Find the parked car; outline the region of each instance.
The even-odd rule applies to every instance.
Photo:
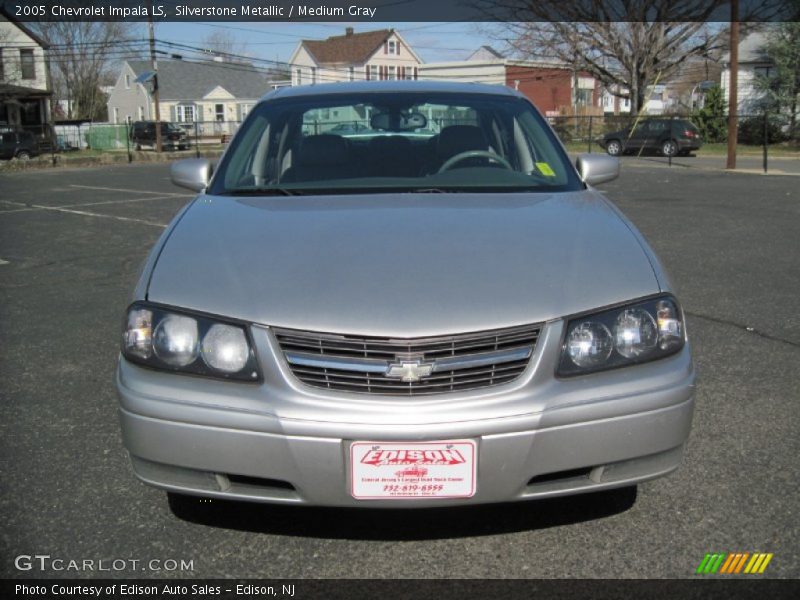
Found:
[[[598,143],[612,156],[641,151],[655,151],[665,156],[688,155],[702,146],[703,140],[698,128],[688,120],[676,119],[648,119],[621,130],[606,134]]]
[[[365,134],[370,132],[370,128],[361,123],[353,122],[351,123],[341,123],[334,126],[330,131],[330,133],[341,135],[350,135]]]
[[[38,143],[34,134],[28,131],[12,129],[5,129],[0,132],[0,159],[10,159],[15,158],[24,161],[38,155],[40,151]]]
[[[184,150],[189,148],[189,141],[186,133],[182,128],[175,124],[166,122],[161,122],[161,132],[162,148],[170,150],[171,149]],[[141,150],[143,146],[150,146],[155,147],[156,143],[156,121],[137,121],[132,124],[130,135],[132,143],[134,143],[137,150]]]
[[[459,506],[540,498],[629,486],[670,473],[679,466],[694,407],[694,371],[681,308],[659,260],[631,222],[592,186],[618,177],[619,159],[603,155],[582,154],[573,165],[548,124],[526,97],[508,87],[431,81],[371,81],[282,88],[268,93],[253,109],[215,168],[208,159],[181,160],[172,166],[172,182],[199,193],[173,220],[150,253],[124,318],[117,378],[122,434],[135,474],[145,483],[179,494],[291,504],[369,507]],[[333,106],[339,114],[371,114],[370,126],[383,135],[354,140],[333,134],[303,133],[303,122]],[[457,111],[460,124],[445,127],[435,136],[413,137],[427,126],[427,116]],[[389,483],[405,468],[425,469],[430,483]]]

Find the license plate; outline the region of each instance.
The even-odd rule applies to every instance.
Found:
[[[468,498],[474,495],[476,487],[476,442],[472,440],[421,442],[380,442],[358,441],[352,443],[350,447],[351,481],[351,495],[358,499]]]

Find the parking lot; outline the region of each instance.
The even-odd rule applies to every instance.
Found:
[[[773,552],[765,577],[800,577],[798,458],[800,454],[800,178],[793,176],[724,173],[714,169],[665,168],[663,161],[624,160],[622,177],[601,187],[645,234],[669,270],[685,309],[698,372],[694,426],[682,468],[670,476],[624,491],[510,505],[451,510],[363,511],[278,507],[217,502],[168,505],[166,494],[140,484],[131,473],[120,439],[113,382],[121,319],[146,254],[171,218],[192,196],[170,183],[167,165],[139,164],[87,169],[51,169],[0,175],[0,574],[4,577],[92,577],[101,573],[47,570],[18,571],[13,562],[18,555],[45,554],[67,560],[138,560],[140,565],[101,574],[116,577],[413,578],[692,577],[706,552]],[[193,569],[177,572],[151,567],[151,560],[191,561]]]

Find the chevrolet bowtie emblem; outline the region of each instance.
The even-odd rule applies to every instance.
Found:
[[[417,382],[422,378],[430,375],[433,370],[433,363],[423,363],[419,360],[412,360],[408,361],[402,360],[398,362],[390,364],[385,373],[386,378],[398,378],[405,382]]]

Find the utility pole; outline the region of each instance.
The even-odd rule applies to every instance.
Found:
[[[738,136],[738,121],[737,117],[738,103],[738,69],[739,63],[738,58],[739,36],[739,0],[732,0],[731,7],[730,40],[729,88],[727,161],[726,169],[736,169],[736,151]]]
[[[159,153],[162,151],[162,136],[160,118],[160,113],[159,90],[157,65],[155,47],[154,27],[152,15],[150,15],[148,19],[150,55],[153,72],[153,98],[155,105],[155,118],[156,152]]]

